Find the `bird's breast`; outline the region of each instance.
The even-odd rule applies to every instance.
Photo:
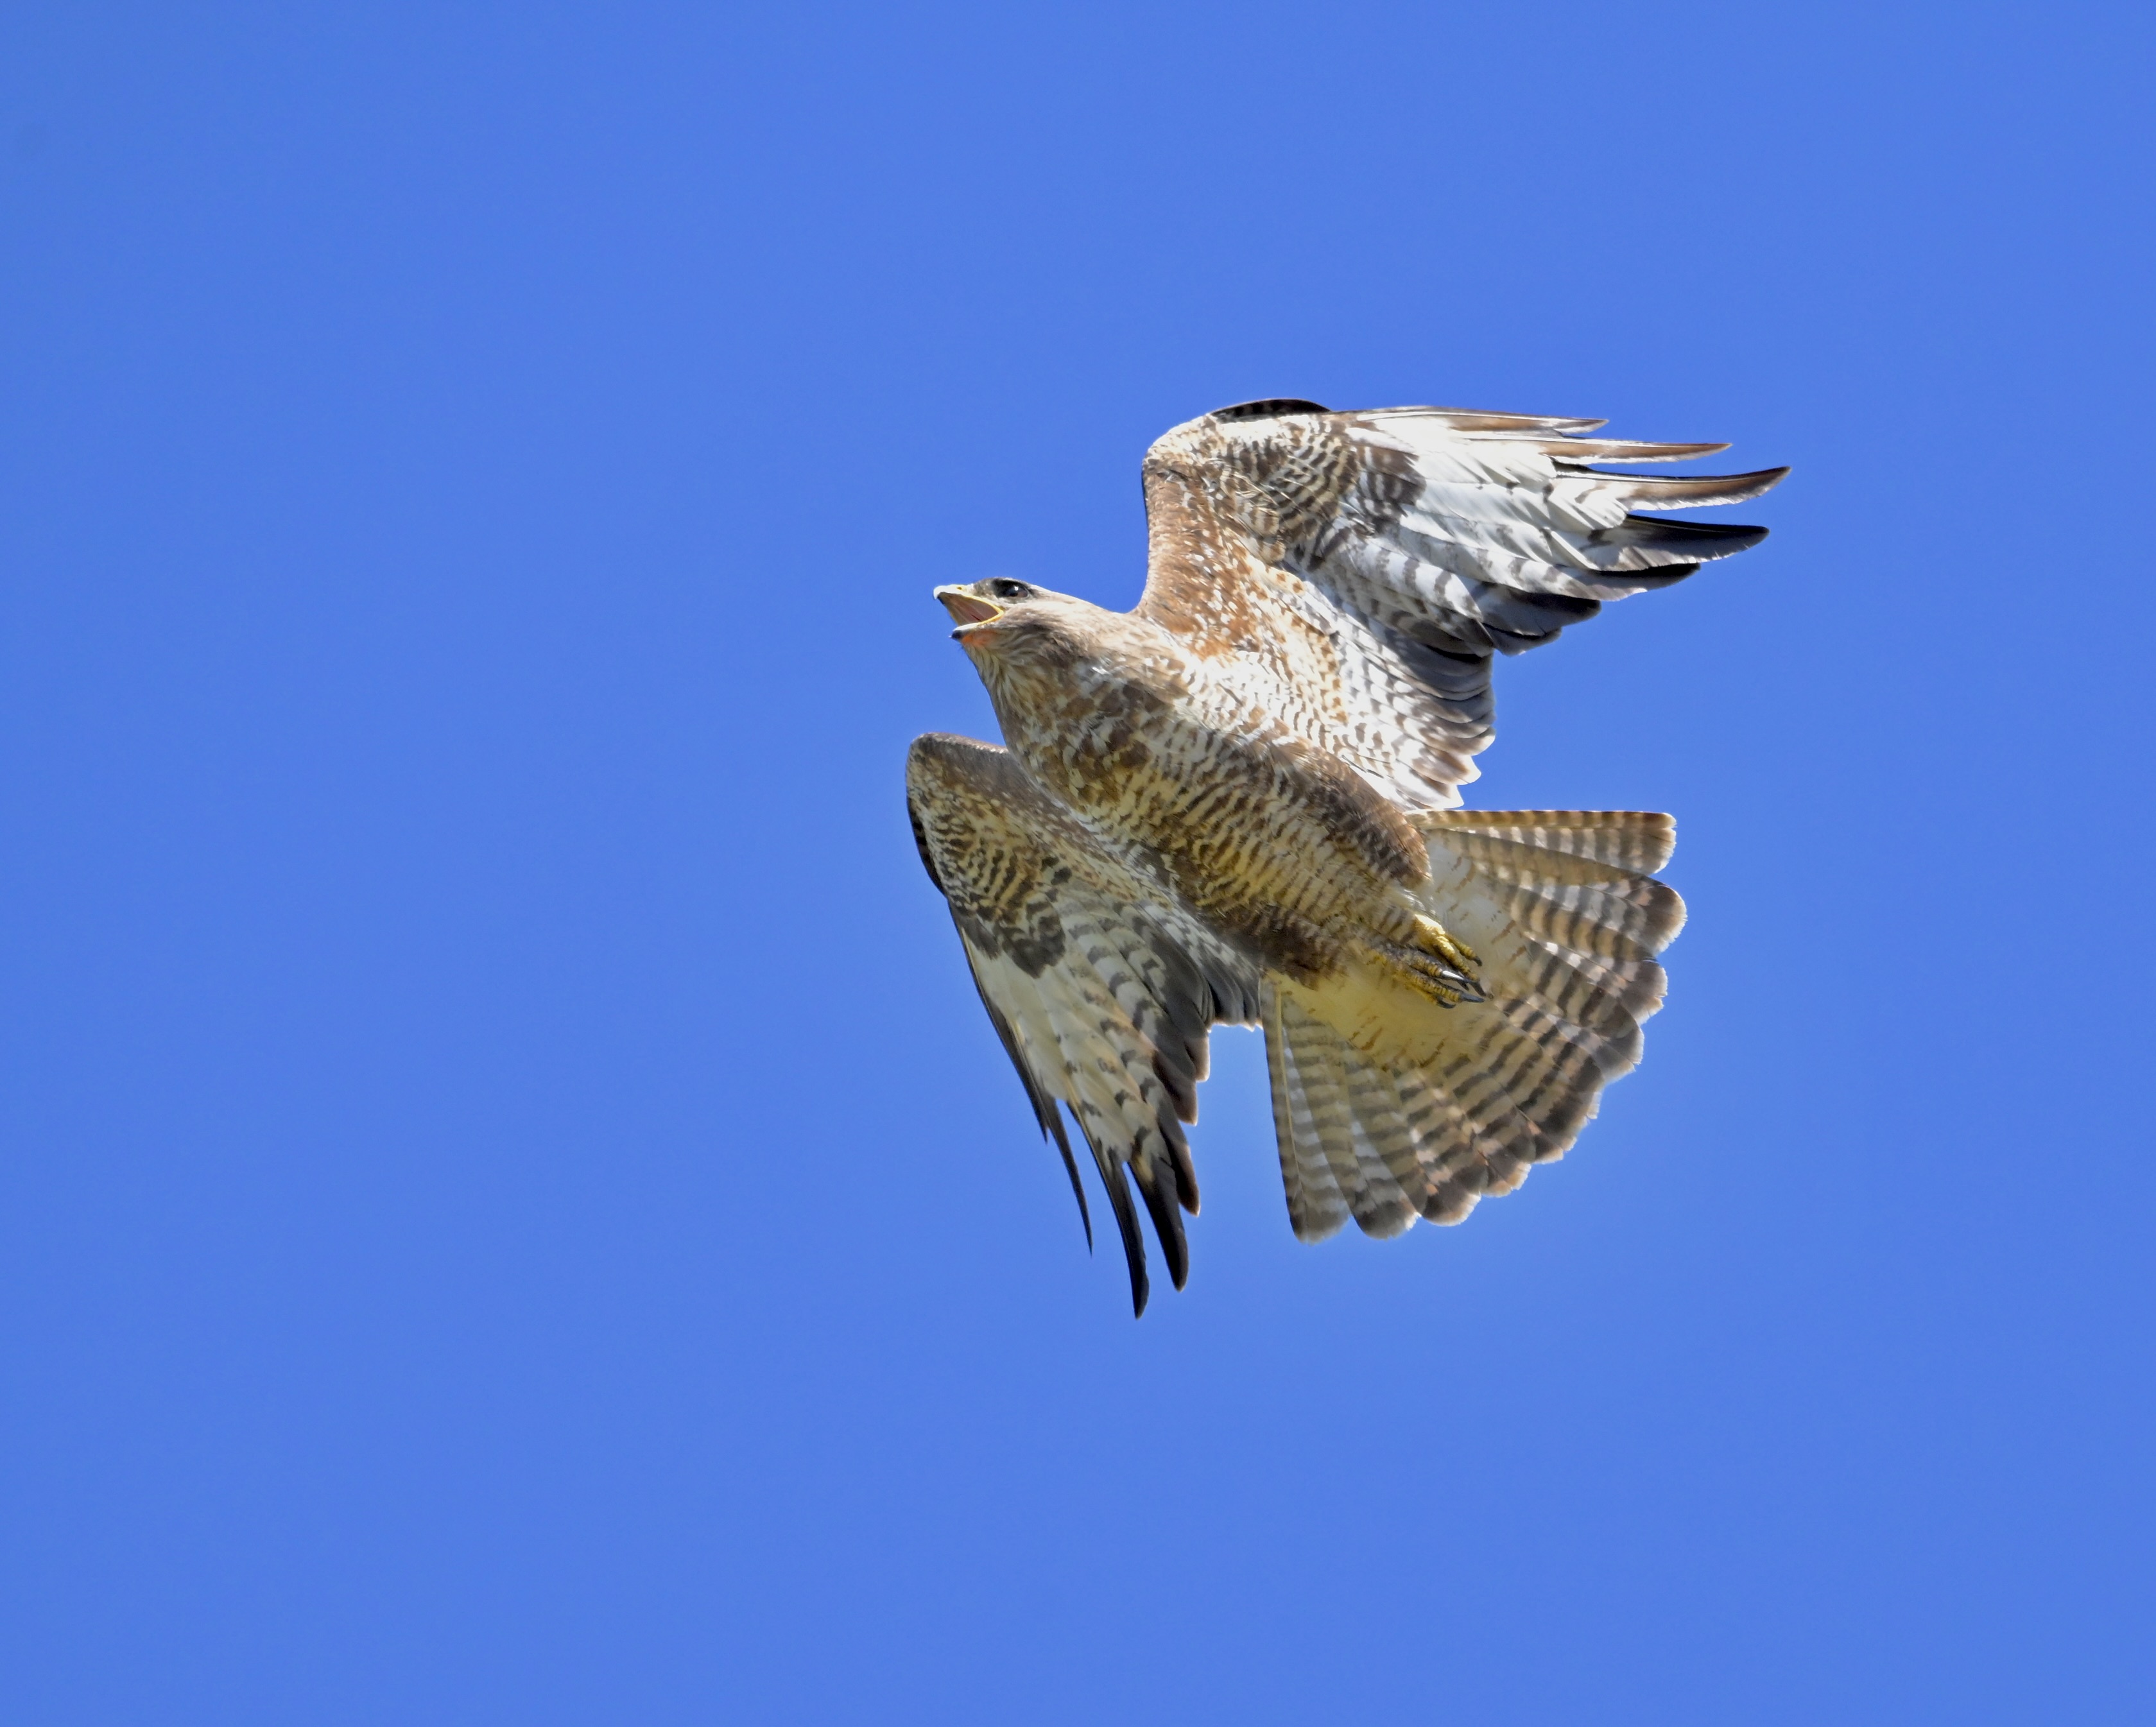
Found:
[[[1029,772],[1100,833],[1152,857],[1194,910],[1284,971],[1305,976],[1327,970],[1338,930],[1363,922],[1398,884],[1421,880],[1428,869],[1424,843],[1393,806],[1345,764],[1283,730],[1259,710],[1204,701],[1188,689],[1167,690],[1133,680],[1098,685],[1050,711],[1036,710],[1006,734]]]

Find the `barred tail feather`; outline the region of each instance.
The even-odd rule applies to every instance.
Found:
[[[1631,812],[1446,811],[1414,817],[1429,846],[1432,869],[1423,908],[1478,952],[1487,1001],[1446,1010],[1418,1003],[1424,1034],[1389,1048],[1350,1038],[1327,1013],[1325,997],[1283,981],[1270,986],[1264,1013],[1279,1151],[1291,1224],[1301,1239],[1324,1239],[1351,1217],[1368,1234],[1395,1235],[1417,1219],[1457,1222],[1483,1197],[1516,1188],[1533,1164],[1561,1156],[1596,1111],[1602,1088],[1638,1063],[1643,1022],[1662,1005],[1665,974],[1655,958],[1682,927],[1682,900],[1652,875],[1674,848],[1674,824],[1665,816]]]

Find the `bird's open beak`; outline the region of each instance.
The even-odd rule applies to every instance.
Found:
[[[963,640],[973,629],[993,623],[1003,616],[1005,608],[959,586],[947,585],[936,587],[933,596],[943,603],[960,628],[953,632],[953,639]]]

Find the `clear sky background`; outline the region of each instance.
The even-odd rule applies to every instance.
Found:
[[[934,1722],[2119,1722],[2153,1711],[2150,639],[2151,26],[2143,7],[1993,6],[18,7],[0,28],[0,1716],[32,1724]],[[1091,1258],[905,829],[901,760],[912,734],[994,726],[930,586],[1007,573],[1127,606],[1142,580],[1141,450],[1175,421],[1269,394],[1609,416],[1614,435],[1734,440],[1734,464],[1793,464],[1763,548],[1499,669],[1500,737],[1472,802],[1671,809],[1691,915],[1646,1055],[1571,1157],[1456,1229],[1298,1247],[1286,1227],[1255,1035],[1224,1032],[1204,1099],[1193,1284],[1133,1324],[1112,1237]]]

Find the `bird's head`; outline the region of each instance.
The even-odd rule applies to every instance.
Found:
[[[938,586],[933,592],[957,623],[952,635],[985,671],[991,660],[1063,659],[1088,635],[1101,611],[1088,602],[1012,578],[995,577],[968,584]]]
[[[941,586],[933,591],[957,624],[952,635],[965,649],[1009,727],[1014,715],[1053,705],[1127,659],[1128,633],[1137,625],[1126,614],[1109,612],[1089,602],[1013,579],[997,577],[969,584]]]
[[[940,585],[933,592],[957,625],[952,638],[971,650],[990,649],[1004,644],[1023,632],[1029,622],[1039,621],[1041,602],[1062,597],[1019,580],[998,577],[964,585]]]

